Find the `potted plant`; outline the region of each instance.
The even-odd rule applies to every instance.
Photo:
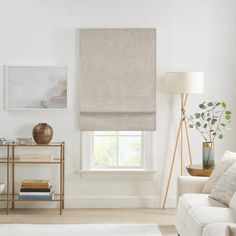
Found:
[[[200,110],[199,112],[189,116],[188,119],[190,124],[189,125],[190,128],[196,128],[204,139],[202,152],[203,162],[203,168],[209,168],[214,167],[215,163],[214,150],[214,143],[216,138],[223,139],[223,131],[228,125],[231,121],[231,117],[232,113],[228,110],[225,102],[207,102],[203,101],[199,106]]]

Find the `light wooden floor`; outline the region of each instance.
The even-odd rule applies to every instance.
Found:
[[[135,223],[142,224],[155,223],[159,225],[163,235],[168,236],[177,236],[174,226],[174,219],[175,209],[109,209],[65,209],[62,216],[58,215],[58,210],[52,209],[16,209],[7,216],[3,210],[0,211],[0,224],[7,223],[20,223],[53,224],[91,224],[114,223],[112,224],[121,223]]]

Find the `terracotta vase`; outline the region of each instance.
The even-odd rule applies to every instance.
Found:
[[[53,136],[53,130],[51,126],[46,123],[39,123],[34,127],[32,132],[33,136],[34,139],[37,144],[49,144]]]

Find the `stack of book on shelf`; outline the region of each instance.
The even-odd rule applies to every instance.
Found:
[[[52,190],[52,186],[49,180],[24,180],[21,185],[21,187],[19,195],[19,199],[37,200],[53,200],[54,194]]]

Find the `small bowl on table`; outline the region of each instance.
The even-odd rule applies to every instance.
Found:
[[[0,183],[0,194],[3,193],[5,186],[5,184],[4,183]]]

